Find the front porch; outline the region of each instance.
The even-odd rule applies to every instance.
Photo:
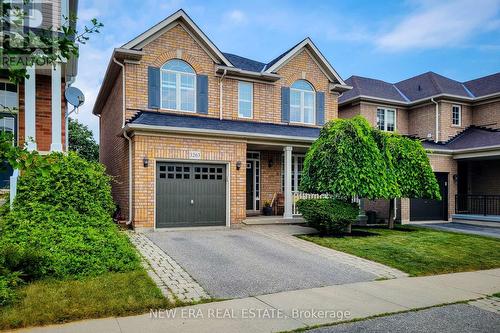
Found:
[[[243,222],[247,224],[303,223],[295,203],[300,199],[304,198],[321,197],[317,195],[306,194],[299,191],[299,187],[305,154],[309,146],[291,146],[260,144],[247,144],[246,174],[246,213],[247,219]],[[266,213],[265,206],[271,207]]]
[[[500,227],[500,156],[483,156],[485,157],[466,158],[457,160],[457,165],[458,169],[457,176],[457,193],[454,198],[455,202],[455,212],[452,216],[452,220],[455,222],[476,223],[475,222],[485,223]]]

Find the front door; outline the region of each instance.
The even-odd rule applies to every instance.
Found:
[[[246,177],[246,211],[258,211],[260,208],[260,171],[260,152],[253,152],[249,151],[247,154]]]
[[[247,162],[246,173],[246,210],[254,210],[254,161],[249,161]]]

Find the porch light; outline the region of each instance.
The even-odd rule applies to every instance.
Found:
[[[273,160],[271,157],[268,161],[268,167],[271,168],[272,168],[273,164]]]
[[[143,159],[143,165],[144,167],[148,167],[149,163],[149,161],[147,157],[145,156]]]
[[[236,169],[239,170],[241,169],[242,162],[241,161],[237,161],[236,164]]]

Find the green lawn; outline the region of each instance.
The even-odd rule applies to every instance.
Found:
[[[23,287],[19,291],[19,298],[16,303],[0,309],[0,329],[5,329],[64,322],[81,319],[114,316],[121,316],[148,312],[150,308],[165,308],[171,306],[144,270],[125,273],[108,273],[99,277],[68,281],[54,280],[44,280],[35,282]]]
[[[378,228],[353,228],[353,234],[345,237],[325,237],[306,235],[298,237],[320,245],[378,262],[396,268],[413,276],[419,276],[440,274],[496,268],[500,267],[500,240],[492,238],[440,231],[423,228],[403,226],[393,230]]]

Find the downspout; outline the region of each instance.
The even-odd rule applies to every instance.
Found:
[[[435,140],[433,140],[437,143],[439,140],[438,132],[439,130],[439,104],[434,99],[434,97],[432,97],[431,100],[435,105]]]
[[[219,80],[219,90],[220,88],[219,95],[219,104],[220,120],[224,119],[223,118],[223,109],[222,105],[223,101],[223,80],[227,73],[227,69],[224,69],[224,71],[222,75]]]
[[[129,210],[128,219],[126,222],[127,225],[130,225],[132,221],[132,191],[132,143],[131,139],[125,131],[123,131],[123,136],[127,139],[128,143],[128,167],[129,199]],[[122,131],[125,126],[125,109],[126,111],[125,103],[126,99],[125,92],[126,92],[125,87],[125,66],[113,57],[113,61],[122,68]]]

